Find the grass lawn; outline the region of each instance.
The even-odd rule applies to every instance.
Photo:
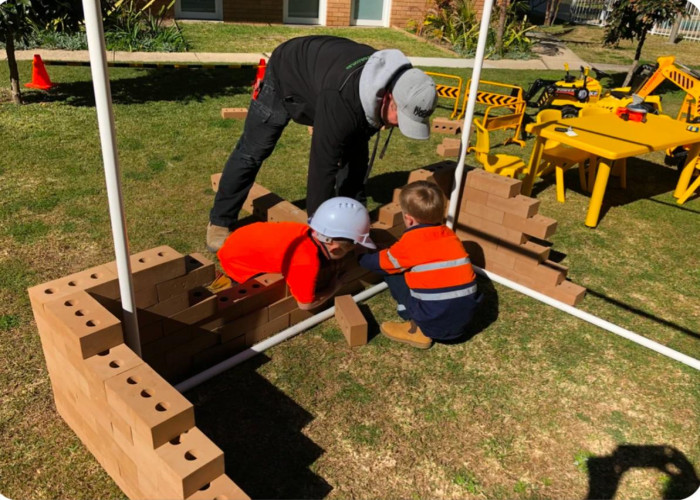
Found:
[[[551,28],[543,28],[544,31],[556,36],[581,58],[593,66],[597,63],[622,64],[632,64],[638,42],[626,40],[621,42],[617,48],[603,46],[604,28],[593,26],[578,25],[576,26],[555,26]],[[641,62],[646,63],[655,63],[659,56],[675,55],[678,62],[687,66],[700,67],[700,43],[692,41],[682,41],[676,44],[669,44],[666,36],[648,35],[643,48]]]
[[[449,50],[439,47],[399,29],[368,27],[353,27],[331,28],[319,26],[289,26],[279,25],[263,26],[239,24],[228,24],[197,22],[180,22],[179,26],[192,51],[205,52],[257,53],[261,52],[269,53],[279,44],[293,37],[312,35],[330,35],[350,38],[378,49],[395,48],[403,51],[406,55],[418,57],[449,57],[456,58],[460,56]]]
[[[700,469],[700,373],[685,366],[494,283],[479,280],[486,299],[470,341],[423,351],[390,342],[379,334],[377,323],[394,318],[395,305],[386,291],[362,305],[371,325],[369,345],[350,350],[333,319],[301,334],[186,394],[195,406],[197,425],[225,451],[227,474],[255,498],[585,498],[590,487],[597,493],[617,490],[616,498],[685,498],[695,490]],[[0,493],[10,498],[120,498],[124,496],[55,412],[48,376],[25,288],[114,259],[89,68],[51,67],[51,79],[60,84],[48,94],[26,91],[27,105],[0,104],[0,304]],[[567,173],[567,203],[556,203],[553,178],[535,184],[542,214],[559,220],[553,248],[564,255],[571,279],[590,290],[581,308],[695,358],[700,358],[700,274],[696,255],[700,201],[696,198],[679,208],[671,195],[677,177],[675,170],[663,166],[660,153],[629,161],[627,191],[611,181],[598,229],[583,226],[589,196],[580,192],[575,171]],[[220,170],[242,128],[242,122],[220,119],[220,108],[248,106],[252,71],[111,69],[112,88],[126,215],[132,253],[165,244],[183,253],[204,251],[204,231],[213,197],[208,176]],[[290,125],[257,180],[290,201],[303,200],[310,138],[304,126]],[[440,160],[434,151],[442,135],[420,143],[395,134],[384,159],[377,163],[368,187],[371,207],[390,200],[393,188],[404,183],[409,170]],[[529,85],[536,77],[554,78],[562,72],[484,71],[484,79]],[[683,96],[669,88],[664,97],[664,107],[673,114]],[[532,140],[525,149],[510,145],[497,150],[528,158]],[[30,63],[20,63],[23,82],[30,77]],[[6,65],[1,65],[0,81],[9,81]],[[438,116],[448,116],[447,107],[438,109]]]

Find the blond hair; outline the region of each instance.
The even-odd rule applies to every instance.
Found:
[[[402,188],[399,197],[399,201],[402,211],[416,219],[417,222],[425,224],[440,224],[444,221],[445,203],[445,198],[443,192],[436,184],[426,181],[421,180],[410,183]]]

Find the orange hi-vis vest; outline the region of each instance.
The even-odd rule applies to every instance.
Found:
[[[379,252],[379,264],[381,269],[391,274],[405,271],[406,283],[412,291],[412,296],[425,300],[431,300],[430,295],[438,294],[445,299],[465,295],[463,287],[475,281],[475,274],[463,245],[453,231],[443,225],[435,226],[420,225],[406,231],[398,242],[388,249]],[[445,289],[449,289],[455,293],[450,293]]]
[[[313,303],[317,279],[321,265],[322,254],[320,248],[311,236],[309,227],[305,224],[290,222],[258,222],[239,228],[229,236],[217,254],[224,272],[237,282],[242,283],[259,274],[266,273],[282,273],[292,294],[299,303]]]
[[[411,320],[415,321],[425,334],[433,338],[453,338],[463,333],[471,320],[481,297],[477,290],[476,277],[468,256],[461,242],[452,230],[443,225],[430,225],[423,224],[409,228],[405,231],[400,240],[389,248],[378,253],[361,255],[359,263],[364,267],[372,271],[387,274],[403,274],[409,294],[405,303],[400,303],[396,306],[400,314],[403,310]]]

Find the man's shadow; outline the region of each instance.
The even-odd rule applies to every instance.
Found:
[[[325,480],[308,469],[325,451],[301,433],[301,429],[313,420],[313,416],[257,373],[257,369],[269,360],[265,355],[260,355],[243,364],[184,394],[195,406],[197,426],[224,451],[226,474],[252,498],[323,498],[333,489]]]
[[[689,497],[700,488],[700,480],[693,466],[682,452],[670,446],[656,445],[620,445],[611,455],[588,458],[587,463],[589,478],[589,490],[586,499],[613,499],[623,475],[629,470],[636,468],[656,469],[666,474],[669,480],[665,485],[663,493],[663,499],[681,499]]]

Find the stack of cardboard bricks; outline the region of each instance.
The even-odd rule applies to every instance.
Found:
[[[471,169],[466,175],[455,226],[455,231],[463,242],[472,262],[476,265],[569,305],[578,305],[585,295],[585,288],[566,280],[568,268],[549,259],[552,244],[545,240],[555,233],[557,222],[553,219],[538,214],[540,202],[533,198],[521,195],[522,181],[487,172],[481,169]],[[410,172],[409,181],[426,180],[439,184],[446,196],[450,194],[456,164],[452,161],[445,161]],[[393,198],[398,199],[398,189]]]
[[[193,407],[171,384],[201,371],[314,314],[299,309],[280,274],[267,274],[215,294],[205,287],[215,279],[215,264],[200,254],[183,255],[165,245],[133,255],[131,261],[142,354],[142,359],[124,344],[116,265],[114,261],[28,289],[59,413],[127,496],[134,498],[248,498],[225,474],[223,452],[195,426]],[[257,184],[243,207],[260,220],[307,222],[306,213]],[[368,326],[351,297],[338,301],[337,318],[350,346],[366,344]],[[346,264],[344,280],[349,283],[338,293],[350,295],[379,280],[349,259]],[[393,226],[379,225],[378,238],[388,238]]]
[[[148,364],[124,344],[121,321],[103,305],[116,302],[119,295],[115,264],[109,263],[31,288],[29,293],[52,385],[57,410],[126,495],[132,498],[178,498],[182,499],[249,498],[224,473],[223,452],[196,427],[193,406]],[[210,264],[198,255],[184,257],[166,246],[133,255],[131,260],[136,288],[136,299],[142,308],[153,307],[161,295],[163,303],[174,299],[192,281],[203,281]],[[145,346],[160,343],[168,336],[177,337],[182,345],[195,342],[195,332],[186,327],[174,330],[185,323],[143,310],[139,317]],[[189,261],[197,262],[198,267],[188,265]]]
[[[124,344],[116,265],[112,262],[28,289],[52,385],[57,410],[129,498],[248,498],[224,473],[223,452],[195,426],[193,406],[169,384],[195,374],[314,314],[298,308],[281,275],[267,274],[215,294],[205,288],[215,277],[214,264],[200,254],[183,255],[165,245],[133,255],[131,261],[142,352],[142,359]],[[566,268],[547,260],[550,246],[542,240],[552,235],[557,222],[537,214],[539,201],[519,195],[521,182],[474,169],[467,176],[456,230],[475,264],[569,304],[579,303],[585,290],[565,280]],[[307,222],[307,213],[256,183],[243,207],[258,220]],[[396,189],[393,201],[374,212],[370,235],[380,248],[394,244],[405,230]],[[350,346],[361,345],[367,342],[367,324],[350,296],[336,300],[336,318]],[[382,279],[358,266],[353,256],[342,261],[344,286],[337,295],[353,294]],[[449,194],[456,165],[449,160],[411,172],[408,180],[430,180]],[[220,174],[212,176],[212,186],[216,191]],[[332,268],[321,282],[336,273]]]

